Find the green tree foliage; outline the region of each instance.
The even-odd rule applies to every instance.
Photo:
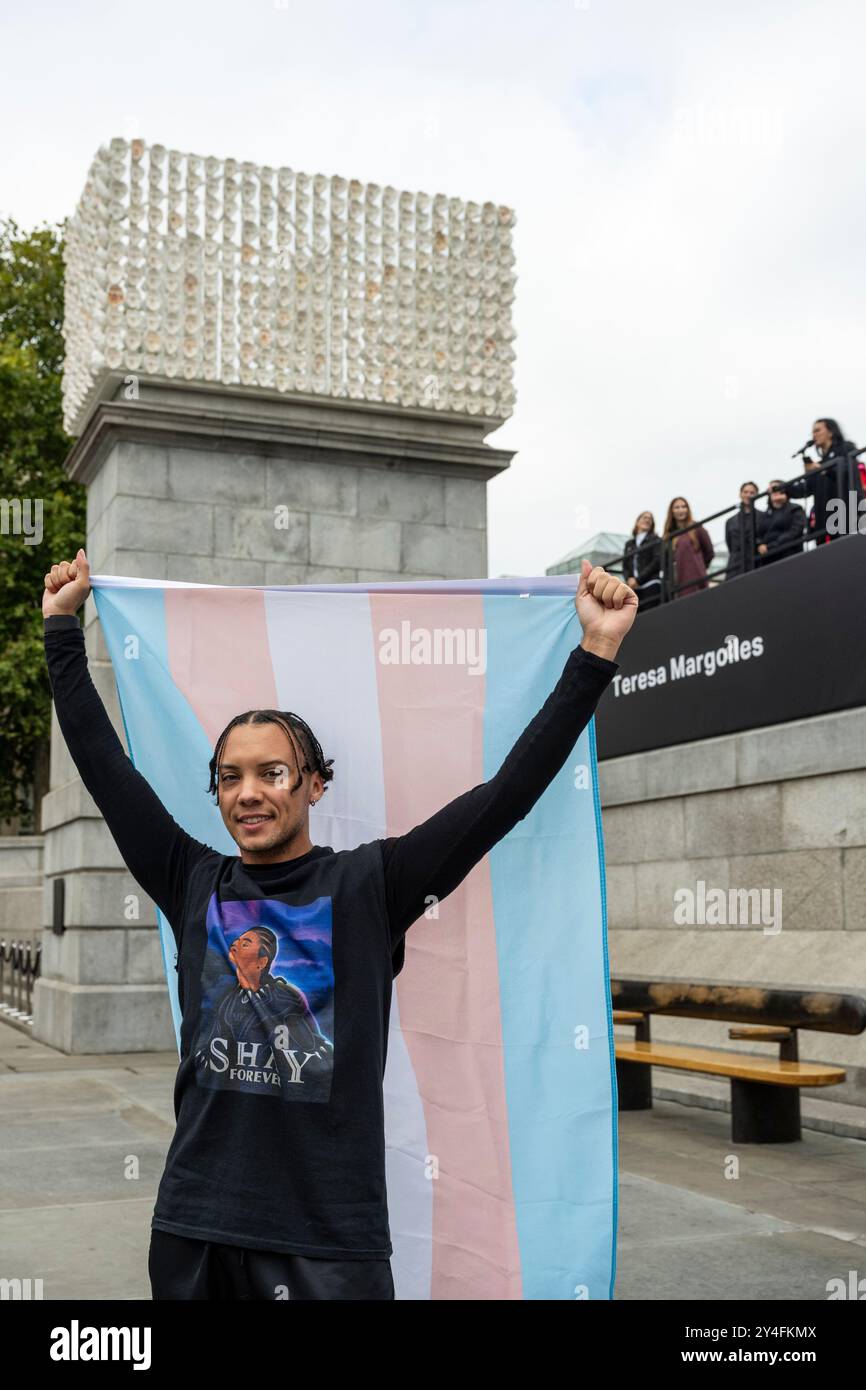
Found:
[[[0,222],[0,819],[22,816],[22,828],[39,830],[39,804],[47,786],[51,699],[43,651],[41,601],[45,573],[57,559],[71,557],[86,540],[86,488],[67,479],[62,463],[73,443],[62,427],[61,400],[63,293],[63,226],[45,226],[26,233],[10,220]],[[41,501],[42,532],[40,544],[26,542],[25,527],[38,536],[36,501]],[[24,502],[30,499],[30,528]]]

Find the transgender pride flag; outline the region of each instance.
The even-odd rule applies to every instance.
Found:
[[[406,934],[406,965],[395,981],[385,1088],[388,1196],[398,1299],[607,1299],[613,1295],[616,1212],[616,1090],[606,934],[603,850],[592,724],[534,808],[439,907],[436,922],[420,919]],[[339,850],[406,831],[461,793],[492,776],[553,688],[581,634],[573,600],[577,577],[327,586],[227,587],[93,576],[95,602],[117,682],[130,756],[177,821],[192,835],[226,854],[238,853],[209,794],[207,765],[218,734],[236,713],[259,706],[296,711],[308,721],[336,767],[327,797],[311,811],[311,838]],[[470,634],[466,652],[440,647],[438,662],[388,661],[385,653],[406,655],[420,629]],[[157,914],[178,1041],[180,1019],[171,927]]]

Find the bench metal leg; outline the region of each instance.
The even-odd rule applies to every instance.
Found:
[[[736,1143],[778,1143],[798,1141],[801,1137],[800,1088],[777,1086],[731,1078],[732,1141]]]
[[[652,1109],[652,1067],[648,1064],[625,1061],[616,1058],[616,1068],[618,1099],[618,1107],[619,1111]]]

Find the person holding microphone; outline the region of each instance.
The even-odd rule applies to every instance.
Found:
[[[811,445],[807,444],[801,452],[804,458],[806,472],[815,476],[786,484],[789,497],[814,497],[814,503],[811,515],[811,527],[818,543],[828,542],[841,534],[847,533],[847,526],[840,528],[837,519],[839,512],[847,519],[849,515],[849,491],[854,493],[854,515],[859,516],[859,504],[864,497],[863,485],[855,456],[857,451],[856,444],[845,440],[839,423],[833,417],[819,417],[813,424]],[[819,455],[819,462],[805,456],[805,450],[815,446]],[[824,467],[835,461],[837,467]]]

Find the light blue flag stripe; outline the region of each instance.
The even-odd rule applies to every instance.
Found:
[[[208,765],[212,750],[198,720],[171,675],[167,648],[164,592],[158,587],[117,587],[107,591],[95,586],[93,591],[102,630],[113,665],[130,758],[178,823],[191,835],[227,854],[236,850],[212,798],[207,797]],[[172,927],[160,909],[156,908],[178,1052],[180,1048],[181,1015],[175,965],[176,949]],[[129,636],[138,638],[138,657],[127,656]]]
[[[607,1299],[614,1296],[617,1150],[615,1068],[606,935],[603,852],[592,724],[532,811],[489,853],[498,957],[512,1177],[525,1299]],[[488,654],[484,749],[484,779],[494,775],[517,738],[546,700],[581,635],[571,597],[532,596],[520,603],[506,597],[485,595]],[[587,1029],[588,1047],[575,1047],[576,1029]],[[577,766],[584,768],[582,790],[575,786]]]

